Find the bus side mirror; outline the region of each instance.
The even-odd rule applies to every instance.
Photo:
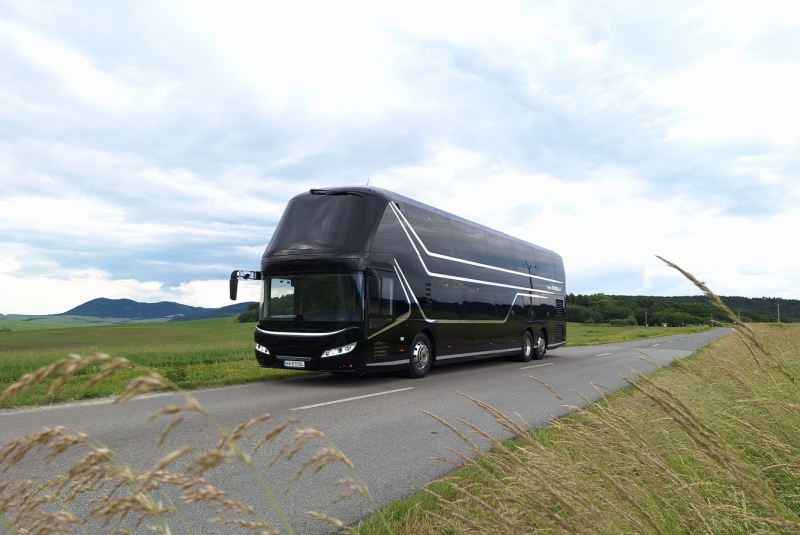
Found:
[[[231,273],[231,277],[229,282],[230,300],[237,300],[238,280],[238,270],[236,270]]]

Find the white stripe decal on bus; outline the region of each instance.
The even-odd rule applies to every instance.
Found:
[[[479,267],[496,270],[529,278],[532,278],[555,283],[563,284],[563,281],[542,277],[537,275],[527,274],[498,267],[453,257],[429,251],[410,223],[400,211],[393,203],[389,203],[398,219],[403,227],[407,225],[418,241],[426,253],[430,256],[446,260],[463,263]]]
[[[466,282],[470,282],[487,285],[527,291],[538,292],[544,294],[552,295],[555,293],[549,291],[510,285],[482,280],[465,278],[452,275],[431,272],[425,263],[423,258],[405,227],[402,220],[399,219],[398,210],[390,203],[391,206],[414,250],[422,266],[427,274],[432,277],[440,278],[444,278]],[[438,256],[450,260],[462,262],[480,267],[491,269],[543,280],[551,280],[535,276],[477,263],[462,260],[435,254],[428,251],[420,239],[420,243],[425,249],[426,253],[432,256]],[[546,296],[530,296],[542,299],[546,299]],[[413,227],[410,231],[414,232]]]
[[[395,258],[394,260],[398,274],[401,278],[401,286],[404,284],[408,286],[411,291],[411,295],[423,318],[428,323],[457,323],[496,324],[505,323],[510,316],[511,311],[516,300],[519,296],[543,299],[545,297],[531,294],[526,294],[519,292],[516,293],[508,312],[505,318],[501,320],[453,320],[431,319],[426,316],[422,307],[418,301],[399,264]]]

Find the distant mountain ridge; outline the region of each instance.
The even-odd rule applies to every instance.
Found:
[[[124,318],[140,320],[169,318],[173,321],[181,320],[204,319],[233,316],[240,314],[252,303],[248,302],[239,303],[219,308],[211,308],[195,307],[167,301],[155,303],[147,303],[126,299],[96,298],[58,315],[73,315],[109,318]]]

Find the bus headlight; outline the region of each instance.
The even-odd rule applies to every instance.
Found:
[[[268,355],[270,354],[267,348],[264,346],[257,343],[255,345],[255,350],[261,353]]]
[[[322,354],[322,358],[341,355],[351,352],[355,349],[357,343],[352,343],[347,345],[332,349],[327,350]]]

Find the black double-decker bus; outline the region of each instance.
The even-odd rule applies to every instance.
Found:
[[[235,299],[238,279],[260,279],[262,286],[258,323],[255,329],[255,356],[262,367],[359,374],[375,371],[402,371],[414,378],[424,377],[433,365],[504,356],[525,361],[542,358],[546,351],[566,344],[565,275],[562,259],[558,254],[386,190],[370,187],[313,189],[291,199],[262,257],[260,271],[234,271],[231,275],[231,299]]]

